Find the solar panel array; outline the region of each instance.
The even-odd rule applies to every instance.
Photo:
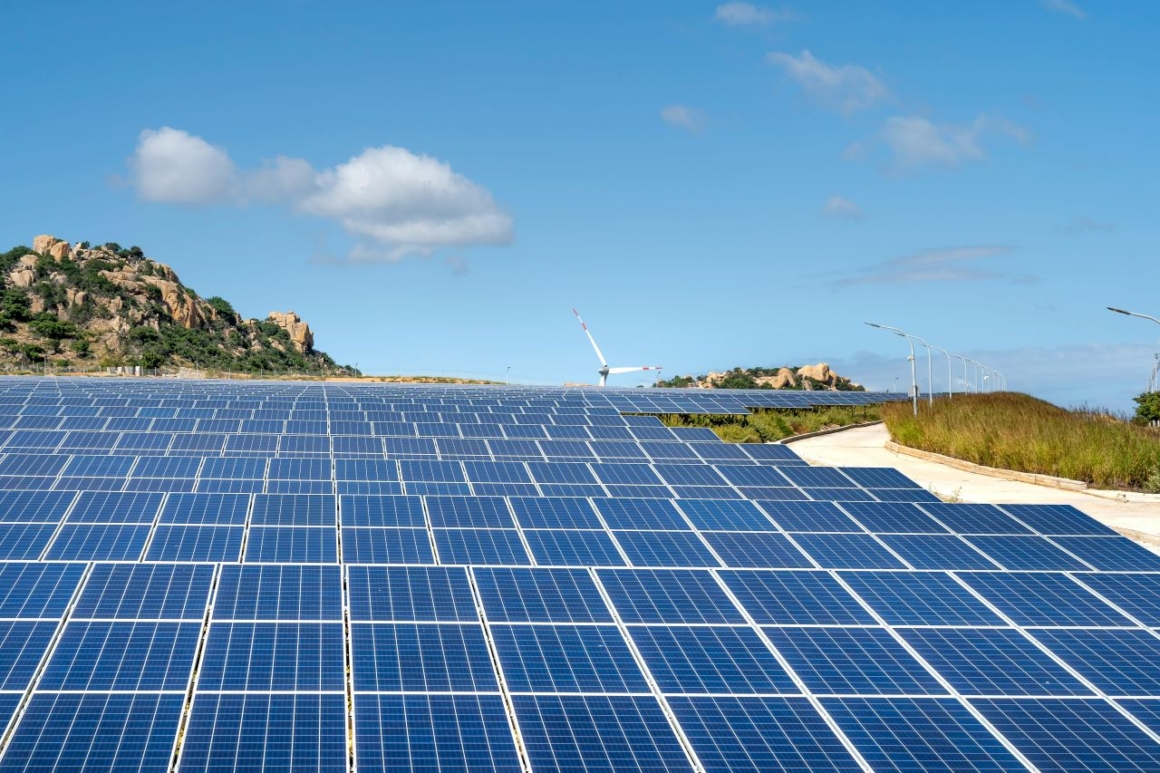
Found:
[[[1156,770],[1160,754],[1160,558],[1069,507],[946,504],[892,469],[810,467],[784,445],[726,445],[705,429],[669,429],[644,411],[719,410],[736,399],[700,391],[657,396],[626,391],[376,386],[337,384],[0,379],[0,748],[0,769],[562,769],[925,769]]]

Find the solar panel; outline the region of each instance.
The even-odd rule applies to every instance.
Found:
[[[820,392],[730,392],[226,381],[0,379],[0,725],[0,768],[355,769],[360,768],[871,769],[1155,768],[1160,724],[1160,558],[1068,506],[946,504],[893,469],[811,467],[786,444],[723,444],[706,428],[665,428],[652,413],[745,413],[750,407],[861,404],[884,396]]]

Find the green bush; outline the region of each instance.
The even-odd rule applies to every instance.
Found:
[[[9,318],[16,321],[27,321],[31,316],[30,303],[27,293],[19,288],[7,288],[0,299],[0,311]]]
[[[1148,423],[1154,421],[1160,421],[1160,392],[1147,392],[1133,398],[1137,405],[1135,416],[1138,421],[1142,423]]]
[[[44,338],[56,341],[76,337],[79,332],[77,328],[73,323],[59,320],[54,314],[43,312],[30,321],[29,328],[38,335]]]

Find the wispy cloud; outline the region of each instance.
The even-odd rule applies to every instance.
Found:
[[[890,94],[888,87],[868,70],[862,66],[853,64],[831,65],[816,58],[806,49],[798,56],[782,52],[772,52],[767,55],[767,61],[781,68],[803,91],[806,95],[822,106],[847,115],[870,107],[888,98]]]
[[[723,3],[716,8],[714,19],[729,26],[738,26],[759,27],[793,20],[797,18],[797,14],[789,8],[774,9],[764,6],[758,6],[745,2],[735,2]]]
[[[977,265],[979,261],[1005,255],[1016,249],[1008,245],[977,245],[942,249],[932,249],[883,261],[872,265],[861,271],[837,278],[828,283],[833,289],[864,285],[890,284],[894,285],[933,282],[956,282],[989,280],[1007,278],[1009,274]]]
[[[1046,9],[1050,11],[1070,16],[1080,20],[1086,19],[1087,13],[1074,3],[1067,0],[1041,0],[1041,5]]]
[[[858,204],[842,196],[835,195],[830,197],[823,206],[821,211],[823,216],[830,219],[841,220],[853,220],[862,219],[864,215],[863,211]]]
[[[1021,143],[1028,143],[1031,134],[1025,129],[1001,117],[981,114],[967,125],[937,124],[922,116],[895,116],[887,119],[880,134],[882,140],[892,152],[894,170],[908,172],[931,166],[954,168],[968,162],[981,160],[987,157],[983,144],[984,136],[1007,136]]]
[[[1074,235],[1097,232],[1108,233],[1116,230],[1118,226],[1116,222],[1099,220],[1089,217],[1080,215],[1076,215],[1069,219],[1060,229],[1063,233]]]
[[[429,256],[440,248],[503,244],[512,241],[512,220],[485,188],[456,172],[446,162],[390,145],[372,148],[332,168],[317,170],[304,159],[277,157],[252,170],[238,169],[225,150],[184,131],[166,127],[142,132],[129,163],[132,183],[144,201],[183,205],[231,204],[242,205],[253,201],[286,205],[296,212],[334,221],[361,240],[346,258],[352,262],[391,262],[412,254]]]
[[[663,108],[660,113],[660,117],[666,124],[695,133],[700,133],[706,125],[706,118],[702,112],[688,106],[673,104]]]

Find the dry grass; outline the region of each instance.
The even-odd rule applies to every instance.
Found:
[[[892,440],[906,446],[996,468],[1050,475],[1082,481],[1099,488],[1147,490],[1160,474],[1160,433],[1104,412],[1090,409],[1066,410],[1026,395],[1008,393],[955,396],[952,400],[937,400],[933,406],[922,403],[916,418],[909,403],[886,404],[881,411]]]
[[[748,415],[728,415],[678,414],[662,415],[659,419],[668,426],[687,426],[710,427],[723,441],[735,443],[754,443],[771,442],[787,437],[837,427],[878,420],[880,416],[876,405],[864,406],[837,406],[814,409],[788,410],[769,409],[756,411]]]

